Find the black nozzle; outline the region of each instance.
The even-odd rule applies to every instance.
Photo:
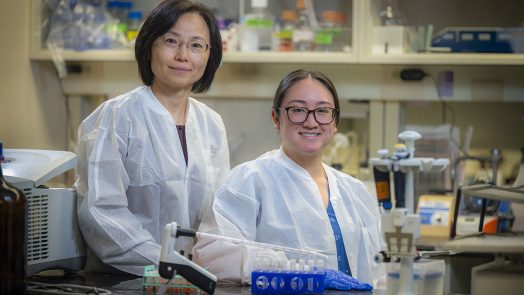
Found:
[[[190,229],[182,228],[178,226],[177,225],[177,230],[176,237],[183,236],[192,237],[196,237],[196,230]]]

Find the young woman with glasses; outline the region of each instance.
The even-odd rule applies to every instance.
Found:
[[[105,102],[83,121],[79,129],[78,160],[78,180],[76,184],[78,195],[78,218],[80,227],[88,247],[88,269],[107,270],[114,269],[142,276],[145,265],[159,264],[161,232],[166,224],[173,221],[183,227],[198,228],[202,217],[211,204],[214,191],[229,172],[229,155],[225,128],[220,116],[202,103],[190,97],[191,93],[202,93],[209,89],[222,59],[222,47],[220,34],[214,14],[204,5],[184,0],[166,0],[154,8],[144,23],[136,39],[135,52],[140,77],[144,85]],[[177,243],[177,250],[185,250],[188,254],[192,247],[191,241],[182,238]]]
[[[322,152],[337,130],[340,109],[338,95],[332,82],[324,74],[314,71],[298,70],[288,74],[280,83],[276,91],[271,114],[274,125],[281,138],[281,148],[266,153],[255,160],[237,166],[223,185],[217,190],[211,212],[203,218],[200,231],[242,239],[295,248],[311,250],[328,256],[324,266],[331,270],[327,287],[336,288],[343,286],[347,288],[362,289],[370,288],[365,283],[374,284],[385,272],[374,260],[374,256],[385,247],[380,232],[380,218],[376,199],[361,181],[321,163]],[[195,260],[211,270],[219,279],[250,284],[250,276],[258,255],[274,268],[289,267],[287,258],[301,260],[293,254],[265,250],[243,245],[201,238],[194,247]],[[359,281],[349,287],[344,283],[333,283],[333,275],[343,281],[351,276]]]

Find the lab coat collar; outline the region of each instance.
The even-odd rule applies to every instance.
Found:
[[[305,169],[290,158],[286,155],[284,151],[282,146],[280,146],[279,150],[277,150],[275,154],[275,158],[284,166],[289,169],[295,171],[298,175],[300,177],[308,181],[312,181],[312,179],[310,175],[307,171],[306,169]]]
[[[161,102],[156,97],[152,91],[151,87],[147,86],[141,86],[145,88],[146,88],[147,100],[146,99],[147,105],[148,107],[157,112],[164,115],[167,115],[172,116],[169,112]],[[194,112],[192,104],[194,103],[194,99],[192,97],[188,97],[188,102],[186,107],[186,111],[187,115],[186,122],[184,125],[190,125],[192,124],[187,124],[192,120],[194,120],[195,113]]]
[[[310,174],[305,169],[290,158],[284,153],[282,145],[276,152],[274,157],[281,161],[279,161],[283,165],[289,169],[296,171],[300,177],[308,181],[312,181]],[[330,192],[330,200],[336,203],[340,199],[340,195],[338,189],[337,183],[336,182],[336,178],[332,170],[332,168],[323,163],[322,164],[325,172],[328,179],[328,183]]]

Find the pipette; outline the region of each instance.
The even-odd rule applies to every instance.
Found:
[[[258,242],[247,240],[234,238],[218,235],[200,232],[196,232],[196,237],[198,238],[202,237],[209,238],[217,240],[228,241],[236,244],[240,244],[276,250],[278,251],[291,252],[308,255],[314,255],[319,257],[327,261],[327,255],[319,253],[314,251],[294,248],[276,245]]]

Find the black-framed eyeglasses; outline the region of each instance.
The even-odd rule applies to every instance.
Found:
[[[305,107],[290,106],[292,107],[278,108],[276,109],[281,110],[285,110],[288,118],[290,122],[295,123],[302,123],[306,122],[310,113],[312,113],[315,119],[318,124],[325,125],[329,124],[333,122],[337,116],[339,110],[335,108],[325,107],[321,107],[311,110]]]
[[[189,51],[195,54],[201,54],[208,50],[211,46],[205,41],[201,39],[193,39],[188,41],[184,41],[181,37],[169,33],[160,37],[161,44],[166,48],[175,51],[179,49],[183,44],[187,47]]]

